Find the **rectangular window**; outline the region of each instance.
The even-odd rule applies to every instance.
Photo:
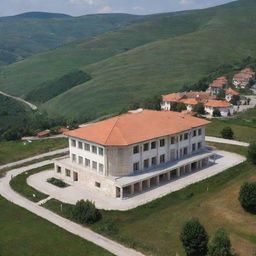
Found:
[[[175,144],[175,137],[171,137],[171,144]]]
[[[134,146],[133,149],[133,154],[135,154],[139,153],[139,146],[137,145],[138,146]]]
[[[143,149],[144,151],[148,151],[149,149],[149,143],[147,143],[143,145]]]
[[[183,151],[183,154],[186,155],[188,154],[188,151],[186,146]]]
[[[149,159],[145,159],[144,162],[144,167],[145,169],[149,167]]]
[[[157,158],[155,157],[154,156],[151,160],[151,165],[153,166],[157,165]]]
[[[103,156],[103,148],[99,147],[98,149],[99,151],[99,155]]]
[[[79,149],[83,149],[83,145],[82,142],[79,141],[78,143],[78,147]]]
[[[202,135],[202,129],[200,129],[199,128],[198,133],[199,136]]]
[[[90,151],[90,145],[88,143],[84,143],[84,148],[86,151]]]
[[[133,171],[135,172],[139,170],[139,162],[137,162],[133,164]]]
[[[92,168],[95,170],[97,170],[97,162],[93,161],[92,164]]]
[[[198,144],[198,149],[201,149],[202,147],[202,143],[200,141]]]
[[[197,135],[197,131],[195,129],[193,132],[193,137],[196,137]]]
[[[79,156],[78,159],[78,163],[81,165],[83,165],[83,157]]]
[[[194,144],[196,143],[192,144],[192,151],[193,153],[196,149],[196,144]]]
[[[183,135],[180,135],[180,141],[184,140],[183,139]]]
[[[61,173],[61,167],[59,166],[57,166],[57,173]]]
[[[85,166],[90,167],[90,160],[86,158],[85,159]]]
[[[188,133],[185,133],[184,136],[184,140],[188,140]]]
[[[160,164],[165,163],[165,154],[164,154],[160,156]]]
[[[160,142],[160,147],[164,147],[165,145],[165,139],[161,139]]]
[[[76,162],[76,155],[74,154],[72,154],[72,161],[75,162]]]
[[[95,182],[95,186],[98,188],[100,188],[101,187],[101,183],[97,182]]]
[[[151,149],[155,149],[156,147],[156,141],[152,142],[151,143]]]
[[[103,173],[104,167],[104,165],[103,164],[99,164],[99,172],[102,173]]]
[[[92,152],[96,154],[97,154],[97,147],[93,145],[92,148]]]
[[[71,176],[71,171],[69,169],[65,169],[66,176],[69,177]]]
[[[76,140],[72,139],[71,141],[71,145],[74,147],[76,147]]]

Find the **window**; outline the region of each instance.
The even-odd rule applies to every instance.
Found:
[[[200,129],[199,128],[198,133],[199,136],[202,135],[202,129]]]
[[[92,146],[92,152],[96,154],[97,154],[97,147],[96,146]]]
[[[88,143],[84,143],[84,148],[86,151],[90,151],[90,145]]]
[[[193,132],[193,137],[196,137],[197,135],[197,131],[195,129]]]
[[[164,154],[160,156],[160,164],[165,163],[165,155]]]
[[[98,188],[100,188],[101,187],[101,183],[97,182],[95,182],[95,186]]]
[[[104,165],[103,164],[99,164],[99,172],[102,173],[103,173]]]
[[[184,140],[183,139],[183,135],[180,135],[180,141]]]
[[[152,142],[151,143],[151,149],[155,149],[156,147],[156,141]]]
[[[196,144],[194,144],[196,143],[192,144],[192,151],[193,153],[196,149]]]
[[[65,169],[66,176],[69,177],[71,176],[71,171],[69,169]]]
[[[149,159],[145,159],[147,160],[144,160],[144,168],[148,168],[149,166]]]
[[[85,159],[85,166],[89,167],[88,166],[90,167],[90,160],[86,158]]]
[[[71,145],[74,147],[76,147],[76,141],[72,139],[71,141]]]
[[[143,145],[143,149],[144,151],[148,151],[149,149],[149,143],[147,143]]]
[[[76,162],[76,155],[74,154],[72,154],[72,161],[75,162]]]
[[[61,167],[59,166],[57,166],[57,173],[61,173]]]
[[[97,162],[93,161],[92,164],[92,168],[96,170],[97,170]]]
[[[198,144],[198,149],[201,149],[202,147],[202,143],[200,141]]]
[[[139,153],[139,146],[137,145],[138,146],[134,146],[133,149],[133,154],[135,154]]]
[[[83,149],[83,145],[82,142],[79,141],[78,143],[78,147],[79,149]]]
[[[103,156],[103,148],[98,147],[100,148],[98,148],[99,152],[100,153],[98,154]]]
[[[134,172],[139,170],[139,162],[137,162],[133,164],[133,170]]]
[[[164,147],[165,145],[165,139],[161,139],[160,142],[160,147]]]
[[[186,146],[183,150],[183,154],[186,155],[188,154],[188,151]]]
[[[151,160],[151,165],[153,166],[157,165],[157,158],[155,157],[154,156]]]
[[[81,165],[83,165],[83,157],[79,156],[78,159],[78,163]]]
[[[171,137],[171,144],[175,144],[175,137]]]
[[[184,140],[188,140],[188,133],[185,133],[184,136]]]

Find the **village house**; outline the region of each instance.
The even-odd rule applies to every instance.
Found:
[[[71,184],[78,183],[80,187],[85,186],[97,191],[101,191],[112,197],[121,198],[129,197],[138,192],[142,192],[159,185],[167,183],[182,176],[207,167],[214,158],[214,150],[207,148],[205,142],[205,127],[209,121],[181,113],[170,111],[158,111],[138,109],[106,120],[91,124],[81,128],[68,132],[70,153],[69,157],[64,157],[54,160],[55,166],[55,176]]]
[[[233,115],[234,109],[233,110],[233,105],[228,102],[225,100],[209,100],[209,101],[205,103],[205,111],[211,115],[212,116],[213,116],[214,110],[217,109],[220,111],[221,116],[226,117],[230,115]]]
[[[41,131],[36,134],[38,136],[36,137],[42,138],[50,136],[50,130],[46,129],[48,130]]]
[[[240,96],[240,93],[236,91],[231,88],[228,88],[226,91],[225,99],[229,102],[231,101],[234,96],[238,96],[236,97]]]
[[[207,91],[215,95],[217,95],[221,90],[225,90],[228,86],[228,81],[226,77],[224,76],[220,76],[222,77],[219,77],[210,84],[209,85],[208,89]]]
[[[236,88],[241,89],[243,89],[250,85],[249,84],[251,80],[255,79],[255,73],[251,68],[247,68],[242,70],[241,71],[241,72],[234,75],[233,80],[233,84]]]

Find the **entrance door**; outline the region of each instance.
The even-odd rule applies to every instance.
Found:
[[[73,172],[73,179],[74,181],[78,181],[78,173],[77,172]]]

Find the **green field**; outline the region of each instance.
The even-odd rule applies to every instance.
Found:
[[[56,139],[48,139],[32,141],[32,143],[27,143],[25,144],[21,141],[0,142],[0,165],[1,165],[17,161],[26,158],[55,150],[60,149],[67,147],[68,147],[68,143],[67,139],[63,138],[58,138]]]
[[[25,97],[30,92],[44,82],[58,78],[75,69],[81,69],[92,76],[92,80],[69,90],[50,100],[40,107],[52,116],[62,116],[76,118],[90,116],[94,117],[118,111],[129,104],[154,95],[166,93],[181,89],[185,85],[190,85],[207,75],[222,64],[228,64],[238,62],[247,57],[256,55],[256,38],[255,23],[256,2],[251,0],[241,0],[218,7],[195,11],[190,11],[172,14],[165,14],[150,17],[144,21],[118,30],[109,32],[84,40],[80,40],[52,51],[34,56],[23,61],[4,67],[0,75],[0,88],[13,94]]]
[[[1,228],[0,237],[0,256],[13,256],[17,255],[32,256],[75,256],[111,256],[112,254],[87,241],[75,236],[43,219],[5,200],[4,198],[0,197],[0,230]]]

